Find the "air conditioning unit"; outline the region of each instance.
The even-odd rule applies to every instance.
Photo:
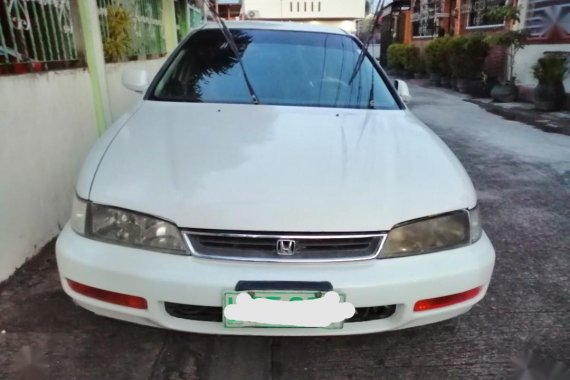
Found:
[[[260,12],[257,10],[250,10],[246,12],[246,14],[247,18],[252,19],[260,18]]]

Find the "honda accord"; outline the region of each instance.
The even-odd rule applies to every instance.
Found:
[[[448,147],[406,107],[410,95],[404,82],[393,83],[359,40],[344,31],[330,27],[290,23],[228,22],[217,20],[191,32],[173,52],[152,81],[144,70],[129,70],[122,75],[125,87],[145,94],[137,106],[111,126],[90,151],[78,178],[71,218],[57,240],[57,261],[63,289],[78,305],[99,315],[152,326],[197,333],[257,335],[334,335],[372,333],[412,327],[445,320],[466,312],[486,295],[495,261],[495,252],[481,225],[476,193],[468,174]]]

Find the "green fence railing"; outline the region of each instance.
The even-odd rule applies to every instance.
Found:
[[[71,17],[70,0],[0,0],[0,74],[13,74],[42,71],[54,68],[74,67],[80,64]]]
[[[199,7],[197,0],[174,0],[177,25],[178,41],[181,41],[188,33],[191,29],[199,26],[205,22],[205,13],[203,8]]]
[[[130,17],[128,45],[127,52],[125,59],[144,59],[160,57],[166,54],[166,43],[164,37],[164,31],[162,19],[162,0],[97,0],[98,9],[102,35],[104,44],[111,39],[115,38],[112,34],[108,16],[110,7],[119,8],[126,10]],[[106,60],[111,61],[110,57],[106,56]]]

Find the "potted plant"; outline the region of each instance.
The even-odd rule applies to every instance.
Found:
[[[441,59],[439,64],[440,66],[442,76],[441,77],[441,85],[444,87],[450,88],[451,86],[452,69],[449,62],[450,47],[450,43],[453,37],[447,36],[440,38],[441,48]]]
[[[420,79],[424,78],[426,70],[425,63],[425,61],[420,55],[415,62],[414,67],[414,78],[416,79]]]
[[[426,47],[425,51],[426,67],[427,70],[430,75],[430,80],[432,84],[436,86],[440,86],[441,84],[442,69],[441,65],[443,57],[443,46],[444,42],[442,37],[439,37],[430,42]]]
[[[404,65],[403,56],[403,50],[405,47],[405,45],[397,43],[394,43],[389,46],[387,50],[387,55],[388,67],[393,71],[394,75],[399,76],[403,74]]]
[[[130,33],[132,24],[130,14],[128,10],[120,6],[109,6],[107,9],[107,14],[108,30],[103,42],[104,53],[107,62],[118,62],[123,61],[127,58],[131,45]]]
[[[525,47],[527,43],[528,33],[526,30],[510,30],[497,35],[487,36],[487,40],[491,45],[503,47],[506,51],[508,59],[504,71],[505,71],[503,80],[494,86],[491,90],[491,97],[498,102],[513,102],[517,100],[518,96],[518,89],[516,85],[516,79],[514,75],[514,67],[515,57],[518,52]],[[488,14],[492,17],[498,20],[504,20],[509,23],[520,22],[520,11],[518,7],[511,5],[506,5],[493,8]]]
[[[402,49],[402,57],[405,74],[405,78],[411,78],[414,76],[415,68],[416,63],[419,58],[419,50],[415,47],[411,45],[405,45]]]
[[[447,56],[448,64],[450,68],[451,72],[451,87],[454,89],[459,90],[459,78],[465,76],[463,68],[464,55],[463,46],[465,42],[465,37],[455,36],[450,38],[447,48],[448,52]],[[461,82],[462,88],[464,87],[466,92],[467,85],[463,86],[463,82]]]
[[[485,61],[489,53],[490,47],[483,34],[475,34],[469,37],[465,47],[468,53],[471,71],[470,75],[472,79],[469,83],[468,88],[468,93],[473,96],[478,97],[485,97],[484,69]]]
[[[543,111],[556,111],[561,109],[564,104],[566,96],[563,80],[568,73],[566,58],[562,56],[551,54],[539,59],[537,63],[532,67],[534,77],[538,80],[538,84],[534,91],[534,104],[537,109]]]
[[[449,41],[449,62],[453,76],[457,78],[457,87],[460,92],[465,93],[469,92],[472,87],[474,91],[478,91],[482,84],[482,74],[484,62],[489,50],[489,45],[484,39],[483,35],[475,34],[468,37],[456,37]]]

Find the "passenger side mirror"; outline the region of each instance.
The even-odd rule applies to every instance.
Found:
[[[128,89],[138,93],[143,93],[149,85],[149,75],[147,71],[143,69],[138,69],[130,68],[124,70],[122,74],[122,84]]]
[[[396,79],[394,83],[394,87],[395,87],[398,93],[398,94],[404,103],[407,103],[411,101],[411,97],[408,86],[406,82],[398,79]]]

